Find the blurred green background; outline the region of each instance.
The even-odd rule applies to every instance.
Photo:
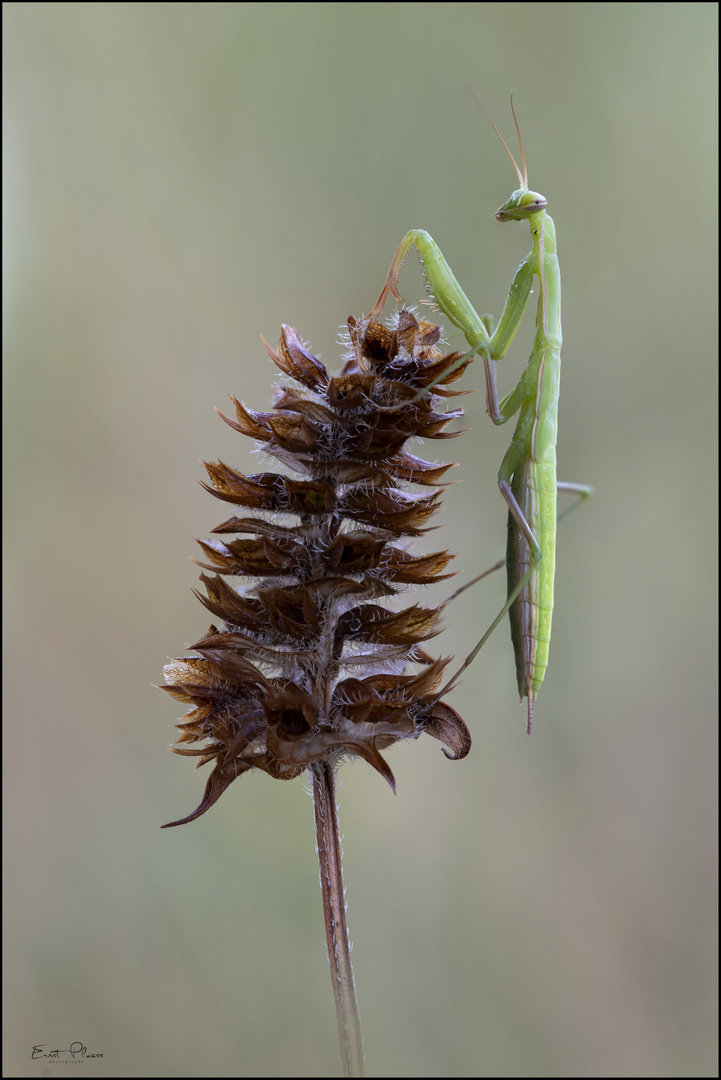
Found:
[[[54,4],[4,4],[5,101],[6,705],[6,1075],[51,1076],[47,1062],[30,1060],[33,1043],[62,1048],[77,1039],[106,1057],[84,1065],[86,1076],[337,1076],[339,1062],[314,851],[312,805],[301,780],[283,785],[260,775],[240,781],[205,818],[181,830],[158,829],[198,805],[205,777],[165,751],[179,707],[152,689],[164,661],[206,630],[210,618],[190,593],[198,572],[185,558],[226,512],[197,486],[203,457],[258,470],[249,445],[214,416],[233,392],[258,409],[268,405],[274,373],[259,338],[276,342],[281,321],[293,324],[334,369],[339,325],[374,304],[396,245],[410,226],[429,229],[479,310],[499,313],[514,269],[529,247],[528,228],[495,223],[494,211],[516,184],[506,155],[461,88],[469,82],[511,142],[510,93],[518,109],[532,186],[546,194],[556,223],[564,285],[564,367],[560,415],[560,477],[594,484],[597,498],[561,527],[551,665],[538,704],[533,738],[526,738],[507,627],[497,632],[452,698],[475,737],[471,756],[452,764],[430,738],[390,751],[398,797],[363,762],[343,769],[340,805],[349,911],[369,1076],[716,1076],[716,399],[716,4]],[[457,549],[456,569],[472,576],[503,554],[506,516],[494,477],[511,432],[487,421],[482,392],[464,398],[468,435],[428,454],[460,461],[429,546]],[[502,605],[504,583],[499,574],[457,602],[435,652],[464,656]],[[498,373],[506,393],[524,366],[533,318]],[[401,279],[406,300],[425,296],[414,256]],[[464,378],[464,388],[483,386],[478,364]]]

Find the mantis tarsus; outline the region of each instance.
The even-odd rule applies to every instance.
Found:
[[[498,221],[529,221],[533,247],[516,270],[498,326],[493,330],[491,316],[477,314],[431,236],[423,230],[410,230],[402,241],[392,261],[383,290],[372,314],[381,311],[390,292],[399,301],[397,283],[402,263],[413,244],[418,249],[436,305],[451,322],[463,332],[472,352],[478,353],[484,363],[488,413],[495,424],[502,425],[519,412],[517,425],[498,472],[499,489],[509,509],[507,551],[508,599],[496,620],[443,690],[446,694],[508,611],[510,618],[520,698],[527,697],[527,731],[531,732],[535,700],[546,671],[551,630],[555,568],[556,498],[558,489],[575,493],[579,502],[593,493],[589,486],[557,482],[556,447],[561,345],[561,287],[554,221],[546,212],[547,199],[528,188],[526,164],[517,120],[511,103],[519,143],[523,173],[486,111],[475,100],[512,160],[520,185],[495,213]],[[535,336],[528,363],[516,387],[499,403],[496,382],[496,362],[505,356],[520,325],[536,276],[539,286]]]

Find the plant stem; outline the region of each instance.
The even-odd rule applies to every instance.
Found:
[[[340,838],[338,824],[334,772],[329,762],[322,761],[313,765],[310,770],[312,776],[317,847],[329,962],[336,1008],[339,1037],[344,1077],[364,1077],[361,1027],[356,997],[345,911]]]

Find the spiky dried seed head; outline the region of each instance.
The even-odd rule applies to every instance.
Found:
[[[382,604],[408,586],[440,581],[452,556],[445,551],[413,556],[405,539],[422,534],[438,506],[440,479],[451,465],[427,462],[405,449],[409,438],[454,438],[445,429],[463,410],[435,411],[467,364],[448,372],[461,354],[439,352],[440,328],[403,309],[390,327],[369,319],[348,319],[348,353],[341,373],[330,377],[321,361],[309,352],[295,329],[284,325],[276,350],[264,343],[271,359],[289,379],[278,389],[271,412],[255,412],[233,398],[237,418],[222,417],[232,428],[250,437],[285,469],[246,475],[222,462],[206,463],[211,495],[252,512],[225,520],[201,546],[204,593],[197,596],[219,621],[191,649],[198,655],[172,660],[164,669],[166,693],[191,707],[178,726],[181,733],[173,752],[197,758],[197,765],[216,762],[197,810],[170,825],[184,824],[205,813],[236,778],[255,767],[278,779],[293,779],[315,762],[355,755],[369,762],[396,790],[392,771],[380,752],[398,741],[426,733],[446,744],[446,756],[458,760],[468,753],[472,739],[460,715],[436,697],[448,659],[432,659],[421,646],[438,632],[440,609],[415,604],[397,611]],[[227,576],[250,579],[243,588],[227,582]],[[439,382],[418,401],[412,399],[441,376]],[[413,493],[408,483],[431,489]]]

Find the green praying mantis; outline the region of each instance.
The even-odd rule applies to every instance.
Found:
[[[518,412],[518,422],[498,472],[498,486],[509,510],[506,560],[508,587],[507,602],[486,633],[438,696],[446,695],[504,617],[509,612],[520,699],[527,698],[527,732],[531,733],[535,701],[547,668],[553,607],[558,490],[572,492],[578,497],[563,517],[593,493],[590,486],[557,481],[556,452],[561,346],[561,284],[554,222],[546,212],[547,198],[528,188],[527,171],[519,127],[511,99],[511,106],[519,142],[523,173],[493,122],[470,90],[471,96],[506,149],[518,177],[519,186],[495,213],[497,221],[528,221],[533,246],[516,271],[496,330],[490,316],[477,314],[432,237],[424,230],[409,230],[397,250],[372,315],[380,313],[389,295],[401,301],[397,286],[401,266],[412,245],[418,249],[436,306],[464,334],[471,351],[482,358],[485,371],[487,410],[495,425],[503,425]],[[499,402],[496,379],[496,363],[505,356],[522,321],[535,276],[539,284],[535,336],[527,366],[515,388]],[[451,595],[448,602],[480,578],[475,578]],[[468,358],[468,352],[452,366],[457,366]]]

